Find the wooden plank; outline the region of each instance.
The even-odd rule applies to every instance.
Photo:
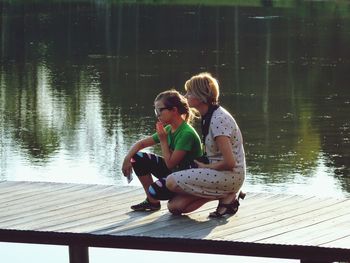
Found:
[[[126,188],[104,187],[97,186],[96,190],[95,188],[96,186],[90,186],[88,189],[86,186],[82,188],[66,191],[60,193],[56,191],[52,194],[43,195],[40,197],[40,201],[36,199],[32,200],[27,204],[24,202],[18,202],[10,207],[9,213],[12,215],[20,208],[23,208],[19,211],[22,213],[27,213],[32,216],[36,214],[37,211],[45,211],[45,212],[53,210],[62,209],[66,207],[70,207],[79,205],[83,203],[94,201],[101,199],[110,197],[112,195],[124,194],[125,192],[132,191],[130,188]],[[2,215],[7,215],[6,211],[2,210]],[[26,205],[31,205],[27,207]]]
[[[326,242],[322,244],[322,246],[327,247],[333,247],[340,248],[349,249],[350,239],[350,235],[348,234],[344,234],[343,236],[338,238],[338,239]],[[348,257],[350,263],[350,256],[349,258]]]
[[[3,212],[2,215],[6,211],[12,211],[18,208],[23,208],[27,206],[29,211],[29,207],[33,209],[35,205],[37,207],[42,207],[44,204],[58,199],[57,196],[64,198],[64,193],[69,193],[67,189],[71,190],[71,192],[76,191],[83,189],[82,187],[76,187],[72,188],[51,189],[43,190],[39,190],[34,193],[30,192],[27,196],[22,192],[20,197],[16,196],[11,199],[11,196],[5,197],[3,203],[1,200],[1,208]]]
[[[197,236],[195,235],[203,236],[203,233],[195,233],[198,229],[207,232],[214,227],[218,227],[220,225],[220,221],[216,220],[209,220],[207,217],[210,211],[214,210],[217,203],[211,202],[195,212],[189,214],[187,217],[194,222],[196,221],[196,224],[191,224],[187,225],[181,224],[177,224],[174,226],[169,226],[169,218],[165,217],[161,218],[157,220],[157,224],[147,228],[147,229],[140,226],[129,225],[123,228],[114,229],[112,233],[116,233],[126,235],[148,235],[152,233],[154,235],[159,235],[171,237],[172,235],[184,237],[189,236]],[[255,204],[254,195],[251,197],[254,201],[250,203],[250,198],[244,201],[244,206],[251,206]],[[262,198],[267,198],[263,200],[272,198],[275,199],[279,197],[275,196],[273,197],[266,195],[258,195]],[[282,200],[290,198],[280,196],[279,198]],[[254,211],[259,211],[259,209],[263,209],[264,205],[263,205]],[[231,220],[235,217],[232,217],[226,220]],[[197,223],[202,222],[201,225]],[[204,221],[207,224],[203,224]],[[265,202],[266,207],[267,202]],[[176,221],[178,219],[175,217]]]
[[[322,202],[318,202],[315,198],[316,203],[313,203],[312,208],[307,206],[301,206],[297,208],[290,210],[288,206],[279,210],[275,210],[273,214],[269,218],[265,218],[257,220],[255,224],[254,223],[247,228],[244,224],[243,227],[237,226],[238,228],[242,228],[238,234],[237,231],[229,233],[228,231],[226,234],[225,239],[231,239],[233,238],[238,241],[243,241],[256,242],[264,238],[273,236],[281,233],[286,231],[289,229],[299,228],[303,225],[307,224],[311,220],[312,220],[318,215],[336,210],[335,205],[339,205],[339,207],[342,207],[337,200],[326,199]]]
[[[99,226],[103,221],[108,220],[109,224],[112,222],[117,220],[119,216],[124,216],[129,209],[129,205],[119,200],[119,202],[114,202],[111,200],[105,200],[107,203],[99,208],[93,209],[83,210],[79,210],[75,213],[71,213],[66,216],[56,218],[48,222],[44,222],[40,224],[36,224],[36,230],[50,231],[69,232],[89,232]],[[144,194],[141,195],[144,197]]]
[[[48,195],[54,191],[58,191],[61,189],[80,188],[85,186],[70,184],[63,184],[56,186],[58,187],[53,187],[47,184],[44,184],[40,186],[35,186],[35,184],[31,185],[27,183],[23,184],[23,185],[19,184],[15,185],[12,189],[6,189],[9,191],[4,191],[0,194],[1,198],[0,203],[0,208],[5,208],[3,207],[11,206],[11,202],[14,202],[16,205],[20,200],[23,205],[22,201],[33,200],[40,198],[42,194]]]
[[[319,198],[300,196],[276,195],[256,193],[249,193],[235,216],[219,219],[209,219],[208,214],[215,209],[217,202],[208,203],[198,210],[185,216],[173,216],[167,211],[166,202],[162,202],[162,210],[152,213],[130,211],[130,205],[141,201],[146,197],[142,188],[136,188],[94,185],[81,185],[52,183],[0,182],[0,241],[6,241],[63,244],[73,246],[78,244],[83,248],[94,246],[146,249],[255,256],[265,256],[309,259],[344,260],[350,258],[350,244],[349,240],[350,230],[350,199]]]
[[[316,218],[312,220],[307,224],[302,227],[296,229],[292,229],[276,236],[266,238],[260,241],[267,243],[271,243],[271,242],[283,244],[291,244],[291,243],[308,245],[321,246],[326,243],[339,238],[350,234],[350,214],[342,214],[338,216],[334,213],[334,217],[328,219]],[[333,231],[336,229],[338,231]]]
[[[70,218],[75,215],[80,214],[81,217],[86,217],[94,213],[99,213],[104,210],[108,209],[115,204],[109,200],[113,197],[117,197],[121,201],[121,195],[127,194],[130,190],[125,189],[125,192],[113,192],[109,189],[106,191],[95,191],[84,195],[79,198],[76,198],[76,191],[73,195],[65,194],[64,198],[51,200],[40,206],[36,207],[31,210],[20,213],[21,212],[7,216],[5,221],[2,216],[0,219],[0,225],[6,223],[8,227],[23,229],[44,229],[50,224],[55,224],[53,221],[61,221],[65,218]]]
[[[235,239],[239,233],[247,230],[254,229],[258,226],[270,224],[276,214],[284,217],[288,216],[285,212],[286,207],[292,206],[296,199],[302,199],[297,201],[300,203],[304,202],[306,204],[314,203],[317,202],[308,198],[303,199],[294,197],[288,198],[284,198],[273,196],[271,196],[271,200],[269,200],[269,204],[264,206],[257,209],[243,209],[243,206],[239,211],[236,216],[229,218],[225,220],[222,220],[221,224],[216,227],[214,231],[210,231],[207,237],[208,239],[215,238],[222,238],[228,235],[234,235]],[[202,236],[199,231],[209,232],[207,229],[197,229],[197,227],[193,227],[188,229],[184,229],[184,237],[189,237],[193,235],[198,235]],[[249,203],[243,205],[247,208],[251,207]],[[235,222],[239,221],[239,223]]]
[[[92,186],[88,188],[83,185],[78,187],[61,188],[57,190],[50,190],[50,192],[39,192],[35,197],[31,196],[22,201],[17,199],[12,202],[6,202],[6,205],[1,207],[2,211],[1,215],[6,221],[8,213],[16,217],[23,215],[22,217],[27,216],[26,212],[33,216],[37,211],[41,211],[50,208],[54,207],[59,204],[71,201],[73,198],[79,202],[80,198],[77,197],[89,195],[94,196],[94,194],[98,194],[103,192],[107,192],[112,190],[112,188],[104,188],[98,187],[99,191],[93,191],[95,186]],[[17,211],[17,214],[13,213]]]
[[[30,203],[39,204],[38,200],[48,203],[50,201],[54,201],[58,199],[57,197],[58,195],[61,199],[66,197],[67,194],[69,199],[73,194],[75,197],[79,197],[80,193],[83,195],[95,192],[96,191],[104,191],[102,192],[111,191],[116,191],[117,189],[111,186],[106,187],[102,187],[98,185],[93,185],[89,186],[85,185],[74,185],[66,184],[68,185],[63,184],[64,187],[59,187],[44,189],[41,187],[37,189],[30,189],[36,193],[34,194],[24,194],[22,200],[12,197],[12,193],[7,196],[3,196],[4,198],[0,201],[0,205],[4,205],[0,208],[3,208],[9,206],[13,207],[13,205],[24,206],[26,202]],[[10,199],[10,201],[15,203],[8,203],[7,199]],[[45,196],[45,199],[42,197]]]

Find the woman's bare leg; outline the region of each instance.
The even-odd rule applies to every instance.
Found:
[[[168,208],[171,213],[176,214],[189,213],[196,210],[202,206],[206,203],[213,200],[200,197],[188,195],[189,194],[178,194],[168,202]]]

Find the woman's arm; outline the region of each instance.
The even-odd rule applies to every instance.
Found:
[[[219,150],[223,156],[223,160],[209,164],[206,164],[195,161],[197,162],[199,168],[208,168],[218,170],[232,170],[235,166],[235,161],[232,148],[231,142],[229,137],[225,136],[216,136],[215,141],[219,149]]]
[[[127,154],[124,159],[122,167],[122,171],[124,175],[124,176],[128,176],[131,174],[132,170],[131,158],[139,151],[145,148],[152,146],[156,144],[152,137],[151,136],[144,139],[137,141],[129,150]]]

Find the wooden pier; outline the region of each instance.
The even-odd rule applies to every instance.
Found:
[[[350,261],[350,199],[339,199],[299,196],[248,193],[236,215],[223,219],[208,219],[208,213],[216,208],[216,202],[210,202],[197,211],[185,216],[174,216],[169,213],[164,202],[161,210],[153,213],[130,211],[130,205],[144,200],[142,188],[99,185],[68,184],[36,182],[17,182],[1,181],[0,186],[0,242],[12,242],[65,245],[69,246],[70,263],[88,263],[88,247],[122,248],[234,255],[297,259],[303,262],[319,262]]]

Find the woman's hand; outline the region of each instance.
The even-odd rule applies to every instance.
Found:
[[[160,142],[165,141],[167,141],[167,134],[165,128],[164,130],[164,126],[162,122],[158,121],[156,124],[156,131],[158,135]]]
[[[196,160],[193,161],[197,164],[198,168],[210,168],[208,164],[203,163]]]
[[[232,146],[229,137],[223,136],[217,136],[215,139],[216,144],[220,151],[223,156],[223,160],[211,163],[201,167],[202,168],[208,168],[221,171],[232,171],[236,165],[232,149]]]

